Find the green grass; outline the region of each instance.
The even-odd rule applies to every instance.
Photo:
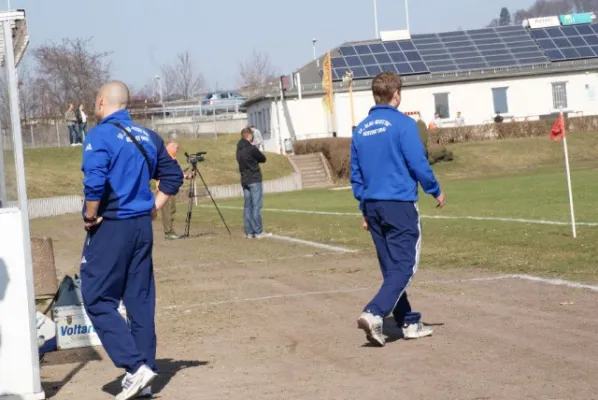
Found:
[[[26,178],[28,198],[50,197],[63,195],[80,194],[82,190],[81,158],[82,152],[81,147],[67,148],[25,149]],[[183,152],[195,153],[199,151],[207,151],[206,161],[199,164],[199,168],[209,186],[239,183],[238,167],[235,156],[236,146],[239,136],[235,134],[219,136],[217,140],[213,138],[189,139],[181,139],[179,152],[177,157],[180,164],[185,167],[187,163]],[[293,169],[284,157],[276,154],[268,154],[268,161],[262,168],[265,179],[275,179],[292,173]],[[15,184],[12,178],[14,169],[12,165],[13,153],[6,151],[5,160],[8,189],[12,192],[10,197],[14,199]]]
[[[518,218],[569,222],[569,206],[561,143],[545,143],[537,138],[509,141],[477,143],[455,146],[454,151],[461,157],[457,163],[440,165],[436,169],[449,203],[443,210],[437,210],[433,199],[422,194],[419,202],[422,215],[468,216]],[[578,227],[578,238],[573,240],[570,226],[544,225],[509,222],[435,219],[423,219],[424,242],[422,266],[446,269],[474,268],[483,271],[535,274],[541,276],[551,276],[583,281],[598,281],[598,227]],[[359,213],[358,208],[350,190],[335,191],[318,190],[283,194],[267,195],[264,202],[264,217],[266,229],[296,237],[373,252],[370,236],[361,229],[359,216],[312,215],[271,212],[267,209],[287,209]],[[598,145],[598,135],[593,134],[583,137],[571,137],[569,142],[577,222],[598,222],[598,209],[595,195],[598,191],[598,162],[591,159]],[[225,209],[225,216],[240,232],[242,224],[242,211]],[[217,215],[211,212],[199,216],[211,223],[218,223]],[[218,202],[224,206],[242,206],[242,199]],[[463,164],[466,160],[475,166],[470,172]]]

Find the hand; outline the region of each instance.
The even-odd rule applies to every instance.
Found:
[[[98,217],[95,221],[91,222],[84,222],[84,228],[86,231],[90,231],[93,227],[97,226],[101,223],[103,219],[102,217]]]
[[[184,174],[184,179],[191,179],[192,175],[191,173],[186,173],[188,174]]]
[[[154,205],[151,211],[152,222],[153,221],[157,218],[158,212],[158,210],[155,205]]]
[[[369,231],[369,228],[366,217],[364,216],[363,215],[362,224],[362,228],[367,231]]]
[[[444,193],[445,192],[441,192],[439,196],[436,198],[437,202],[438,203],[436,207],[439,209],[443,208],[446,202],[446,197]]]

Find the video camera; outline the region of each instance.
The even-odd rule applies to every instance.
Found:
[[[195,165],[199,162],[201,162],[205,161],[205,157],[203,156],[207,154],[207,152],[198,152],[194,154],[191,154],[191,155],[186,152],[184,153],[187,159],[187,162],[193,165]]]

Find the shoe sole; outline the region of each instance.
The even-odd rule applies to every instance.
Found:
[[[358,328],[366,332],[366,339],[371,343],[381,347],[384,347],[385,343],[378,340],[375,337],[372,333],[372,328],[369,322],[364,318],[359,318],[357,322]]]

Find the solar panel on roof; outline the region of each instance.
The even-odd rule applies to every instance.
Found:
[[[353,72],[355,78],[371,78],[383,71],[393,72],[406,75],[411,74],[418,74],[429,73],[429,69],[426,66],[421,56],[411,41],[407,40],[405,41],[393,41],[365,44],[361,44],[342,46],[339,50],[342,56],[332,59],[332,63],[335,79],[340,80],[348,70]]]
[[[548,62],[547,58],[534,40],[523,27],[510,26],[466,31],[445,32],[440,34],[414,35],[412,40],[431,72],[447,72],[457,70],[477,70],[481,69],[528,65]]]
[[[588,24],[584,25],[566,26],[534,29],[529,32],[546,54],[551,61],[575,60],[579,59],[594,58],[598,57],[598,24]]]

